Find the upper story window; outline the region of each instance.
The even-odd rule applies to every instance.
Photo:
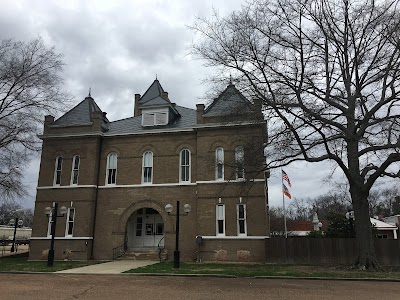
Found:
[[[168,124],[168,113],[166,112],[143,112],[142,115],[142,126],[151,126],[164,125]]]
[[[236,172],[236,179],[244,179],[244,151],[243,146],[239,146],[235,148],[235,154]]]
[[[153,173],[152,171],[153,167],[153,153],[150,151],[146,151],[143,156],[143,173],[142,182],[147,184],[152,183]]]
[[[216,150],[216,171],[215,169],[216,175],[216,180],[223,180],[224,178],[224,152],[223,148],[219,147]]]
[[[117,165],[117,154],[115,153],[110,153],[107,158],[107,165],[106,180],[106,184],[116,184]]]
[[[73,236],[74,221],[75,217],[75,208],[70,207],[67,212],[66,229],[65,236]]]
[[[62,165],[63,161],[63,157],[59,156],[56,159],[55,165],[54,180],[54,182],[53,180],[54,185],[60,185],[61,183]]]
[[[71,179],[71,185],[77,185],[78,183],[79,171],[80,161],[80,157],[79,155],[75,155],[73,158],[72,166]]]
[[[190,182],[191,178],[191,174],[190,166],[191,160],[190,151],[187,149],[183,149],[180,153],[180,182]]]

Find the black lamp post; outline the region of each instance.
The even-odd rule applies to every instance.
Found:
[[[15,252],[16,235],[17,228],[18,226],[22,226],[23,222],[23,220],[19,220],[17,216],[15,219],[16,220],[11,220],[10,223],[14,222],[14,230],[12,246],[10,252]]]
[[[180,266],[180,259],[179,240],[179,234],[180,214],[179,212],[180,208],[180,202],[178,199],[176,202],[176,232],[175,241],[174,262],[174,268],[179,268]],[[174,216],[170,213],[173,211],[173,207],[170,203],[165,206],[165,209],[168,214]],[[191,206],[189,204],[185,204],[183,208],[186,216],[191,210]]]
[[[60,215],[58,215],[58,203],[54,202],[52,209],[51,207],[47,207],[45,208],[45,212],[48,217],[51,217],[51,242],[49,251],[48,255],[47,266],[51,268],[54,264],[54,243],[56,228],[57,217],[62,217],[66,214],[67,210],[68,209],[64,206],[63,205],[60,209]]]

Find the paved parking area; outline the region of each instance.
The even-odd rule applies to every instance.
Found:
[[[17,252],[10,252],[11,248],[11,244],[5,246],[4,245],[0,245],[0,257],[3,256],[9,256],[18,254],[25,253],[29,252],[29,245],[17,245]]]

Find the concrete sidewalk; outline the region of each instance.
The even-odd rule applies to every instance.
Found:
[[[119,274],[123,272],[128,270],[150,265],[158,263],[158,261],[136,260],[118,260],[109,262],[92,265],[83,267],[59,271],[54,273],[75,274]]]

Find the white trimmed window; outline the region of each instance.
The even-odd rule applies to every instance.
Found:
[[[62,165],[63,161],[63,157],[59,156],[56,158],[55,165],[54,179],[53,184],[56,185],[60,185],[61,183]]]
[[[217,204],[216,209],[216,234],[217,236],[220,235],[224,236],[225,234],[225,205],[223,204]]]
[[[78,183],[79,171],[80,161],[80,157],[79,155],[75,155],[73,158],[72,166],[71,179],[71,185],[77,185]]]
[[[243,180],[244,178],[244,151],[243,146],[237,146],[235,149],[235,154],[236,172],[236,179],[239,180]]]
[[[224,152],[223,148],[219,147],[218,147],[215,154],[216,156],[216,171],[215,169],[216,175],[216,180],[223,180],[224,178]]]
[[[75,214],[75,208],[70,207],[67,211],[66,228],[65,236],[68,237],[72,237],[73,235],[74,222]]]
[[[168,114],[165,112],[146,112],[142,114],[142,126],[151,126],[164,125],[168,124]]]
[[[152,168],[153,170],[153,153],[150,151],[146,151],[143,156],[143,162],[142,183],[146,184],[150,184],[152,183],[153,175]]]
[[[106,179],[106,183],[107,185],[116,184],[117,168],[117,154],[115,153],[110,153],[107,157],[107,164]]]
[[[237,227],[238,235],[247,235],[247,231],[246,212],[246,205],[244,204],[238,204],[237,207]]]
[[[48,216],[48,222],[47,233],[47,237],[50,237],[51,235],[51,229],[53,222],[52,220],[53,208]]]
[[[190,151],[187,149],[183,149],[180,153],[180,182],[190,182],[191,178],[191,169],[190,171],[191,158]]]

